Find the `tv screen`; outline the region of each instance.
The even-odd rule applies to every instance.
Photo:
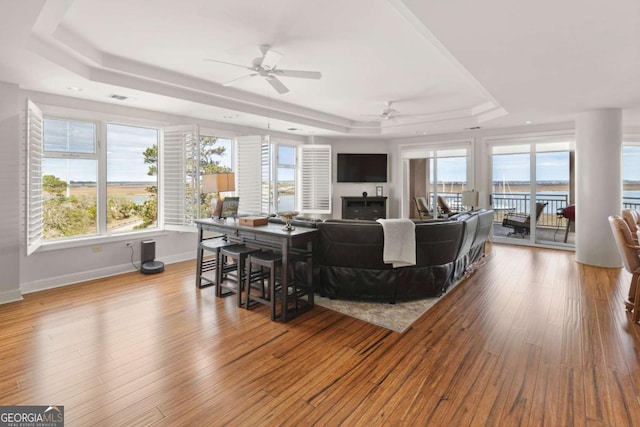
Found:
[[[387,182],[387,153],[363,154],[337,153],[337,182],[379,182],[377,183]]]

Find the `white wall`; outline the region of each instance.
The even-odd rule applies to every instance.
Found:
[[[383,196],[388,197],[387,202],[387,213],[389,217],[393,209],[392,207],[395,194],[394,188],[397,188],[393,179],[397,161],[390,155],[388,159],[389,167],[389,181],[385,183],[340,183],[336,182],[337,170],[337,153],[388,153],[388,140],[362,139],[334,139],[315,137],[314,143],[319,144],[328,144],[332,146],[332,161],[333,165],[332,178],[332,206],[333,206],[331,218],[337,219],[342,218],[342,196],[361,196],[364,191],[370,196],[375,196],[376,192],[376,186],[383,186]]]
[[[20,280],[19,269],[20,237],[20,195],[21,191],[20,182],[20,143],[19,89],[17,85],[0,82],[0,180],[2,184],[0,190],[0,303],[19,300],[22,298],[19,289]]]

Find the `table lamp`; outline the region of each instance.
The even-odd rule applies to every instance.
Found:
[[[202,192],[207,193],[217,193],[215,197],[212,198],[211,203],[211,209],[212,217],[219,217],[221,212],[223,199],[220,194],[222,192],[235,191],[235,174],[231,172],[226,172],[224,173],[208,174],[202,176]]]
[[[472,208],[469,210],[472,210],[479,205],[479,192],[472,190],[467,191],[462,191],[461,196],[461,202],[462,206]]]

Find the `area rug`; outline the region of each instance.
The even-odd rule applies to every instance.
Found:
[[[386,303],[377,303],[337,300],[333,300],[316,294],[314,298],[315,304],[346,315],[401,333],[404,331],[429,309],[435,305],[440,298],[436,297],[415,301],[392,304]]]
[[[334,311],[401,333],[408,328],[419,318],[437,303],[445,294],[439,297],[427,298],[422,300],[398,303],[394,304],[384,303],[377,303],[337,300],[333,300],[316,294],[314,298],[316,304]],[[489,246],[487,251],[480,261],[468,267],[464,276],[448,288],[447,294],[451,292],[455,287],[460,285],[468,279],[480,268],[485,265],[487,258],[492,251],[492,246]]]

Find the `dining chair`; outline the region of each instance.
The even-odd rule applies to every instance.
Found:
[[[640,247],[635,243],[630,230],[626,222],[619,216],[609,216],[608,219],[623,265],[628,272],[632,274],[627,301],[624,302],[627,310],[633,312],[632,318],[634,323],[640,320],[640,288],[639,284],[640,272]]]

